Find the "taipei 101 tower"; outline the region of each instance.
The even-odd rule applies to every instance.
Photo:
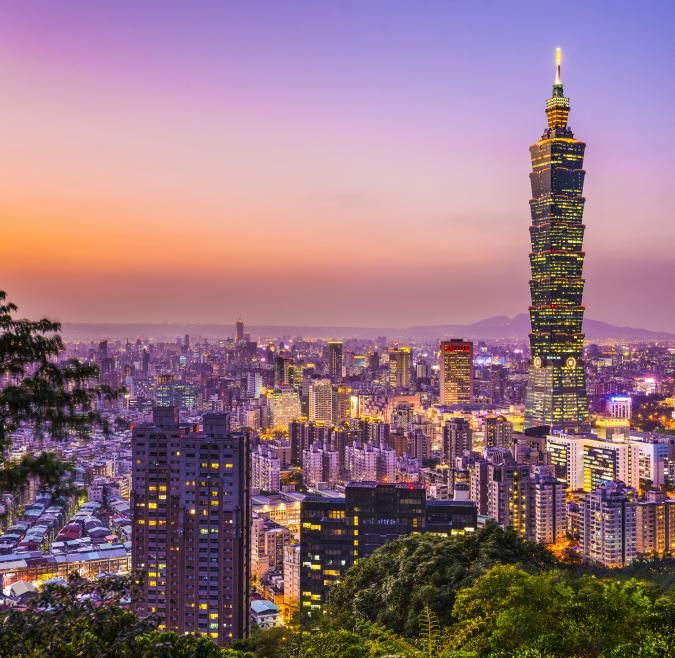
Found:
[[[525,427],[529,429],[548,427],[552,430],[580,431],[588,421],[588,407],[582,351],[584,336],[582,328],[584,309],[582,302],[584,283],[582,272],[585,255],[582,248],[584,234],[583,213],[585,200],[582,194],[585,174],[583,167],[585,143],[577,140],[568,124],[570,101],[564,94],[560,74],[561,54],[559,48],[556,52],[556,76],[552,94],[545,104],[548,126],[540,140],[530,147],[532,170],[530,175],[532,194],[530,205],[532,223],[530,229],[532,250],[530,254],[531,274],[530,288],[531,302],[529,309],[531,324],[530,342],[532,361],[529,372],[526,402]]]

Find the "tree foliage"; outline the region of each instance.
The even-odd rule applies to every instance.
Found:
[[[58,361],[58,356],[64,349],[59,324],[45,319],[34,321],[15,318],[17,307],[8,300],[5,292],[0,291],[0,371],[7,379],[6,385],[0,389],[0,491],[19,491],[31,475],[38,475],[45,486],[55,487],[67,482],[67,474],[71,467],[44,453],[26,455],[20,462],[8,462],[7,455],[12,435],[20,428],[30,428],[35,439],[47,436],[58,439],[72,433],[84,434],[95,424],[104,424],[93,404],[97,399],[112,399],[118,392],[98,383],[98,368],[93,364],[86,364],[74,359]]]
[[[349,570],[343,580],[331,589],[329,616],[341,619],[346,628],[353,628],[354,620],[363,619],[380,624],[400,634],[412,636],[418,634],[420,615],[427,606],[436,615],[443,626],[449,624],[452,618],[452,608],[457,590],[470,584],[479,576],[496,564],[516,564],[529,571],[537,572],[555,565],[555,560],[551,554],[539,545],[523,540],[512,531],[491,524],[476,533],[452,537],[427,534],[409,536],[387,544],[376,551],[370,558],[361,560]]]
[[[67,585],[47,585],[29,604],[27,610],[10,610],[0,615],[0,657],[11,656],[19,658],[69,658],[76,656],[83,658],[250,658],[253,654],[220,648],[207,637],[197,635],[162,632],[157,629],[160,620],[152,618],[138,619],[128,605],[131,583],[130,578],[116,577],[95,581],[86,581],[74,575]]]
[[[611,657],[616,658],[670,656],[675,655],[675,601],[653,585],[635,580],[599,579],[589,576],[576,578],[558,571],[535,574],[528,573],[512,565],[496,566],[458,594],[454,606],[455,624],[451,633],[462,636],[459,647],[478,656],[546,656],[551,658],[588,657]]]

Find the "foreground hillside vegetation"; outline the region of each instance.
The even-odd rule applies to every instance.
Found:
[[[67,585],[47,585],[25,610],[11,610],[0,614],[0,657],[167,658],[542,658],[675,658],[675,598],[669,587],[674,563],[661,560],[639,563],[626,570],[590,573],[585,568],[560,565],[541,547],[518,538],[513,532],[490,526],[472,536],[446,538],[427,534],[407,537],[380,548],[372,557],[359,562],[334,589],[325,613],[317,618],[299,616],[292,626],[254,632],[250,639],[238,642],[233,649],[220,649],[209,638],[159,631],[160,619],[138,619],[127,605],[133,590],[130,578],[108,578],[92,583],[73,577]]]

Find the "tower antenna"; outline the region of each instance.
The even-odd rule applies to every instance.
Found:
[[[561,70],[561,48],[556,48],[556,75],[555,84],[560,86],[561,82],[561,78],[560,74]]]

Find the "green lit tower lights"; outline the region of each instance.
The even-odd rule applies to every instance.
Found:
[[[560,48],[556,52],[556,75],[552,96],[546,103],[548,126],[541,139],[530,147],[532,166],[531,180],[532,196],[530,203],[532,225],[530,229],[532,251],[530,255],[531,273],[530,340],[532,363],[529,370],[525,420],[526,428],[548,426],[554,429],[574,430],[582,428],[588,419],[588,407],[582,351],[584,336],[582,329],[584,310],[582,303],[584,280],[582,276],[584,257],[582,246],[585,226],[582,222],[585,199],[582,195],[585,173],[583,166],[585,143],[576,140],[567,123],[571,101],[565,96],[560,78]]]

